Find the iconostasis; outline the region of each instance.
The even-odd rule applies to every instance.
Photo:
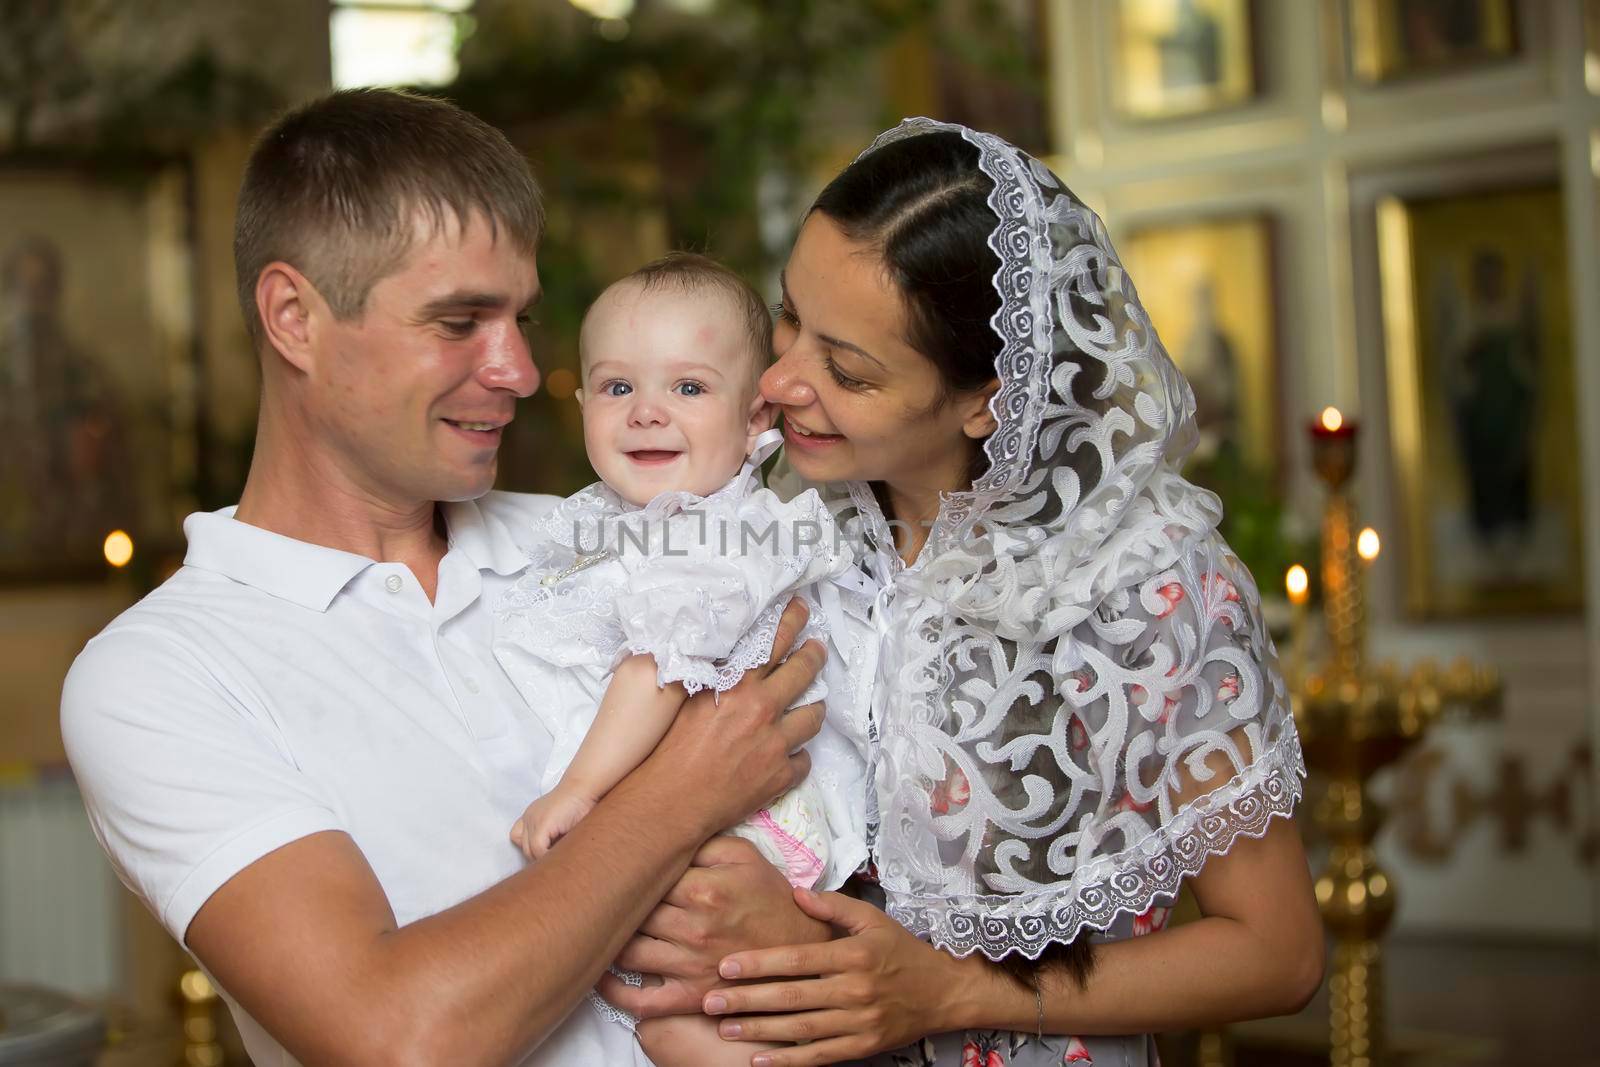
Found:
[[[1600,724],[1600,634],[1584,614],[1600,593],[1590,561],[1600,558],[1600,307],[1595,186],[1600,169],[1600,4],[1567,0],[1257,0],[1071,0],[1047,6],[1053,163],[1077,193],[1101,213],[1164,342],[1194,384],[1203,435],[1192,469],[1248,520],[1238,537],[1264,591],[1282,590],[1286,559],[1314,566],[1321,490],[1311,471],[1309,424],[1329,405],[1360,426],[1356,500],[1384,547],[1367,572],[1372,655],[1399,662],[1464,657],[1499,669],[1505,695],[1497,717],[1446,716],[1405,761],[1373,784],[1393,807],[1377,851],[1400,887],[1396,932],[1510,933],[1594,940],[1597,897],[1592,741]]]

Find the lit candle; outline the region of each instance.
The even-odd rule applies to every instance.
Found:
[[[1291,604],[1298,606],[1304,606],[1309,600],[1309,577],[1308,572],[1304,566],[1297,563],[1290,567],[1286,575],[1286,590]]]
[[[1381,549],[1381,542],[1378,533],[1371,527],[1366,527],[1361,530],[1357,538],[1357,553],[1364,562],[1371,564],[1379,556]]]
[[[1314,438],[1347,439],[1356,435],[1357,423],[1352,419],[1346,418],[1338,408],[1330,406],[1323,409],[1318,418],[1312,421],[1310,430]]]
[[[1290,634],[1290,660],[1287,672],[1292,683],[1299,681],[1303,674],[1305,667],[1307,632],[1307,606],[1309,602],[1309,576],[1306,568],[1298,563],[1288,569],[1285,580],[1286,590],[1291,607]]]
[[[1329,406],[1323,409],[1319,416],[1310,423],[1309,429],[1312,440],[1312,458],[1314,467],[1330,489],[1341,490],[1353,472],[1355,463],[1355,441],[1358,427],[1355,420],[1347,417],[1336,407]]]

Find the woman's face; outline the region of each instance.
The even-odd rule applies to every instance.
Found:
[[[783,304],[774,332],[775,362],[761,378],[762,397],[782,409],[787,459],[799,476],[817,482],[854,480],[886,482],[890,489],[945,491],[965,488],[974,441],[994,427],[986,409],[987,391],[970,396],[946,397],[936,366],[907,342],[906,316],[901,298],[876,251],[849,239],[829,217],[814,211],[803,225],[783,275]]]

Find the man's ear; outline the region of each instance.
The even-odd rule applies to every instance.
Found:
[[[315,364],[313,338],[315,328],[312,317],[327,306],[306,277],[293,266],[280,261],[266,266],[258,277],[256,288],[256,309],[269,343],[289,364],[304,373],[312,373]]]
[[[977,389],[964,395],[959,402],[963,431],[970,439],[981,440],[992,434],[997,428],[997,421],[989,409],[989,403],[998,390],[999,384],[998,379],[994,379]]]
[[[754,447],[754,442],[757,436],[773,427],[777,414],[776,406],[766,401],[758,391],[752,400],[747,411],[747,451]]]
[[[585,397],[585,391],[582,387],[575,389],[574,394],[573,394],[581,410],[584,403]]]

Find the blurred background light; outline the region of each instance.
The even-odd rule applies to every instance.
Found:
[[[459,74],[457,57],[461,41],[471,27],[469,11],[473,0],[431,0],[427,3],[378,0],[335,0],[330,18],[333,85],[340,88],[411,85],[436,86],[449,84]]]

